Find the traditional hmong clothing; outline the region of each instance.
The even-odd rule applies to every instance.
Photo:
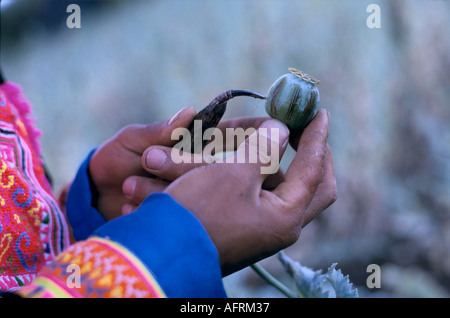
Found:
[[[135,212],[106,222],[101,214],[91,205],[92,197],[88,166],[92,153],[87,156],[70,186],[68,193],[57,200],[54,196],[44,168],[38,138],[40,134],[34,127],[29,115],[31,109],[17,85],[8,82],[0,86],[0,290],[15,293],[23,297],[225,297],[217,251],[200,222],[188,211],[167,194],[157,193],[150,195]]]

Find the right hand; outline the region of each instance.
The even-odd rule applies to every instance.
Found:
[[[297,152],[284,177],[272,190],[263,189],[262,185],[269,176],[260,172],[261,163],[218,163],[199,166],[178,178],[167,187],[165,191],[197,217],[204,226],[219,253],[223,274],[226,275],[271,255],[296,242],[303,227],[336,200],[337,192],[331,153],[327,143],[329,115],[327,111],[322,109],[303,132],[297,146]],[[275,145],[279,149],[280,158],[287,146],[290,132],[284,124],[276,120],[271,119],[264,122],[263,127],[280,129],[280,139]],[[245,143],[241,144],[237,151],[244,150],[249,154],[249,137]],[[164,147],[154,146],[155,147],[164,151]]]

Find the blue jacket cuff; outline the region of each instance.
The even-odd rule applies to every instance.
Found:
[[[70,187],[66,204],[66,212],[68,220],[72,228],[75,239],[80,240],[86,239],[95,230],[106,222],[103,216],[92,205],[92,196],[91,185],[88,168],[91,157],[95,150],[94,148],[89,154],[80,167]]]
[[[107,223],[94,232],[94,235],[107,238],[117,242],[126,247],[138,257],[149,268],[168,297],[189,297],[193,298],[206,297],[226,297],[222,279],[218,253],[203,226],[193,214],[178,203],[170,195],[163,193],[154,193],[143,202],[135,212],[115,219]]]

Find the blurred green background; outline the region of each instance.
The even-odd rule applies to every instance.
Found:
[[[226,1],[192,0],[65,1],[61,0],[3,1],[1,16],[1,63],[6,79],[18,83],[34,106],[35,123],[43,132],[42,145],[45,159],[53,177],[55,192],[71,180],[81,162],[90,150],[110,137],[126,124],[151,122],[169,118],[184,106],[194,106],[198,111],[218,94],[229,89],[246,89],[265,94],[273,82],[291,66],[309,73],[320,80],[321,106],[331,112],[329,143],[332,149],[339,195],[337,202],[303,230],[298,242],[285,250],[289,256],[307,266],[325,271],[334,261],[357,287],[361,297],[449,297],[450,288],[450,1],[428,0],[369,1],[359,0],[230,0]],[[231,297],[284,297],[247,268],[224,279],[228,293]],[[238,98],[229,102],[226,117],[265,115],[264,104],[253,99]],[[259,262],[271,273],[290,286],[290,280],[275,256]],[[66,7],[73,2],[81,7],[81,29],[68,29]],[[366,287],[368,264],[381,265],[381,289],[371,289]],[[366,21],[370,14],[366,9],[373,2],[381,8],[381,28],[368,28]],[[281,164],[286,168],[293,154],[290,148]]]

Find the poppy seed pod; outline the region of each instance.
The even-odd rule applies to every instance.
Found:
[[[266,101],[265,108],[268,115],[285,123],[291,129],[297,129],[302,130],[307,126],[318,112],[318,106],[320,98],[316,85],[320,82],[311,76],[293,68],[289,68],[290,73],[283,75],[274,82],[270,88],[266,97]]]

